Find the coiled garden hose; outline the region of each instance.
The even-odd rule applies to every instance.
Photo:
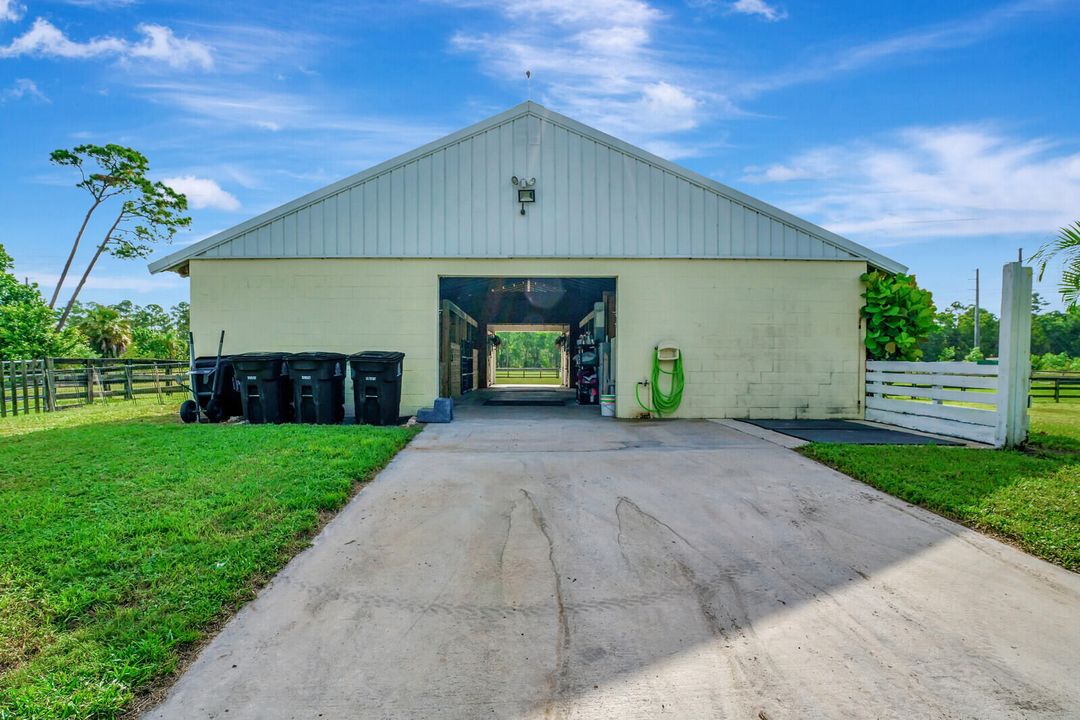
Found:
[[[654,349],[653,365],[650,383],[638,383],[635,389],[635,397],[640,407],[650,413],[660,417],[673,414],[680,407],[684,384],[684,378],[682,362],[682,353],[673,361],[671,370],[665,370],[661,365],[658,349]],[[641,401],[640,391],[642,384],[651,384],[651,397],[652,407],[648,407]],[[667,393],[662,389],[660,381],[662,375],[670,376],[669,387]]]

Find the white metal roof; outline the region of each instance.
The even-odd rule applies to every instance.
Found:
[[[907,270],[902,264],[795,216],[534,103],[528,102],[278,207],[149,264],[151,272],[173,270],[185,273],[192,258],[237,258],[452,257],[486,258],[543,257],[818,259],[865,260],[873,266],[895,272]],[[536,201],[521,215],[512,177],[535,178]]]

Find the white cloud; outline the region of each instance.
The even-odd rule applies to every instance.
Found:
[[[0,90],[0,103],[28,98],[47,103],[51,102],[47,96],[39,89],[34,81],[24,78],[20,78],[15,80],[14,84],[9,88]]]
[[[1080,151],[1063,149],[1061,145],[1044,139],[1017,139],[986,126],[950,126],[906,129],[881,139],[813,149],[784,163],[762,168],[748,168],[747,182],[788,183],[783,205],[836,231],[857,236],[890,237],[898,241],[925,237],[1024,234],[1052,234],[1059,226],[1074,220],[1080,191]]]
[[[15,22],[21,19],[25,10],[25,6],[23,6],[15,0],[0,0],[0,22]]]
[[[802,58],[790,67],[762,77],[746,79],[736,84],[731,90],[739,98],[753,97],[765,92],[778,90],[797,85],[827,80],[838,74],[857,71],[868,67],[943,50],[968,46],[1013,27],[1025,17],[1054,10],[1062,4],[1062,0],[1018,0],[1009,4],[995,7],[985,12],[958,20],[921,27],[882,39],[849,45],[817,57]],[[749,4],[756,4],[757,0],[744,0]]]
[[[142,42],[129,44],[126,56],[133,58],[143,58],[161,61],[174,68],[181,69],[191,66],[196,66],[208,71],[213,65],[213,59],[209,48],[203,43],[183,38],[177,38],[170,28],[153,24],[140,24],[136,29],[146,37]]]
[[[306,27],[297,27],[292,24],[270,27],[251,24],[201,22],[192,17],[184,23],[213,50],[213,61],[215,69],[228,74],[254,73],[269,68],[271,73],[282,72],[283,68],[293,68],[306,63],[328,51],[334,44],[334,38],[324,36]]]
[[[6,46],[0,46],[0,57],[17,57],[21,56],[54,57],[69,59],[86,59],[109,56],[114,56],[124,60],[145,59],[163,62],[172,68],[181,69],[194,66],[209,70],[212,66],[213,60],[209,47],[200,42],[178,37],[167,27],[151,24],[141,24],[135,29],[144,36],[142,40],[134,42],[111,36],[100,37],[81,42],[70,39],[58,28],[43,18],[37,18],[29,30]]]
[[[661,136],[699,126],[709,98],[702,81],[667,58],[658,41],[659,24],[665,20],[665,14],[644,0],[541,0],[523,3],[508,3],[497,0],[469,0],[464,5],[493,11],[502,17],[504,26],[492,32],[459,31],[452,39],[454,49],[479,56],[486,73],[511,81],[518,78],[524,96],[524,69],[531,70],[542,101],[581,120],[611,132],[645,144]]]
[[[162,182],[176,191],[185,195],[193,208],[212,208],[230,211],[240,210],[240,203],[236,197],[221,188],[215,180],[190,175],[165,178]]]
[[[362,157],[351,158],[349,162],[376,162],[421,145],[449,132],[448,128],[434,124],[390,117],[354,115],[334,108],[313,98],[294,93],[265,91],[231,83],[154,82],[140,85],[152,100],[168,104],[182,110],[190,121],[212,126],[215,130],[260,129],[269,132],[290,131],[290,148],[299,149],[309,138],[322,149],[331,143],[340,159],[346,160],[358,149],[364,153]]]
[[[27,32],[16,38],[8,45],[0,48],[0,57],[15,57],[23,55],[53,56],[67,58],[87,58],[110,54],[121,54],[125,46],[124,41],[112,37],[98,38],[82,43],[71,41],[60,30],[44,19],[38,18]]]
[[[777,6],[771,5],[764,0],[737,0],[731,6],[731,10],[737,13],[751,15],[757,15],[771,22],[777,21],[787,18],[787,12]]]

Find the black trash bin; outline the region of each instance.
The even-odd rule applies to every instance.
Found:
[[[388,351],[366,351],[349,356],[353,386],[356,420],[357,424],[388,425],[397,425],[399,420],[401,389],[404,353]]]
[[[298,423],[333,424],[340,423],[344,418],[344,384],[347,356],[341,353],[321,352],[307,352],[290,355],[288,359],[289,375],[293,385],[294,421]]]
[[[279,352],[254,352],[232,356],[244,417],[250,424],[280,424],[292,421],[292,387],[287,368],[288,354]]]
[[[206,419],[213,423],[221,422],[242,415],[240,396],[234,381],[234,368],[228,358],[222,357],[219,371],[222,377],[216,378],[215,370],[218,362],[216,357],[201,357],[196,359],[194,368],[189,374],[200,408]]]

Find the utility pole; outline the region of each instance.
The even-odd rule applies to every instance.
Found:
[[[980,348],[980,281],[979,268],[975,269],[975,294],[974,317],[974,348]]]

